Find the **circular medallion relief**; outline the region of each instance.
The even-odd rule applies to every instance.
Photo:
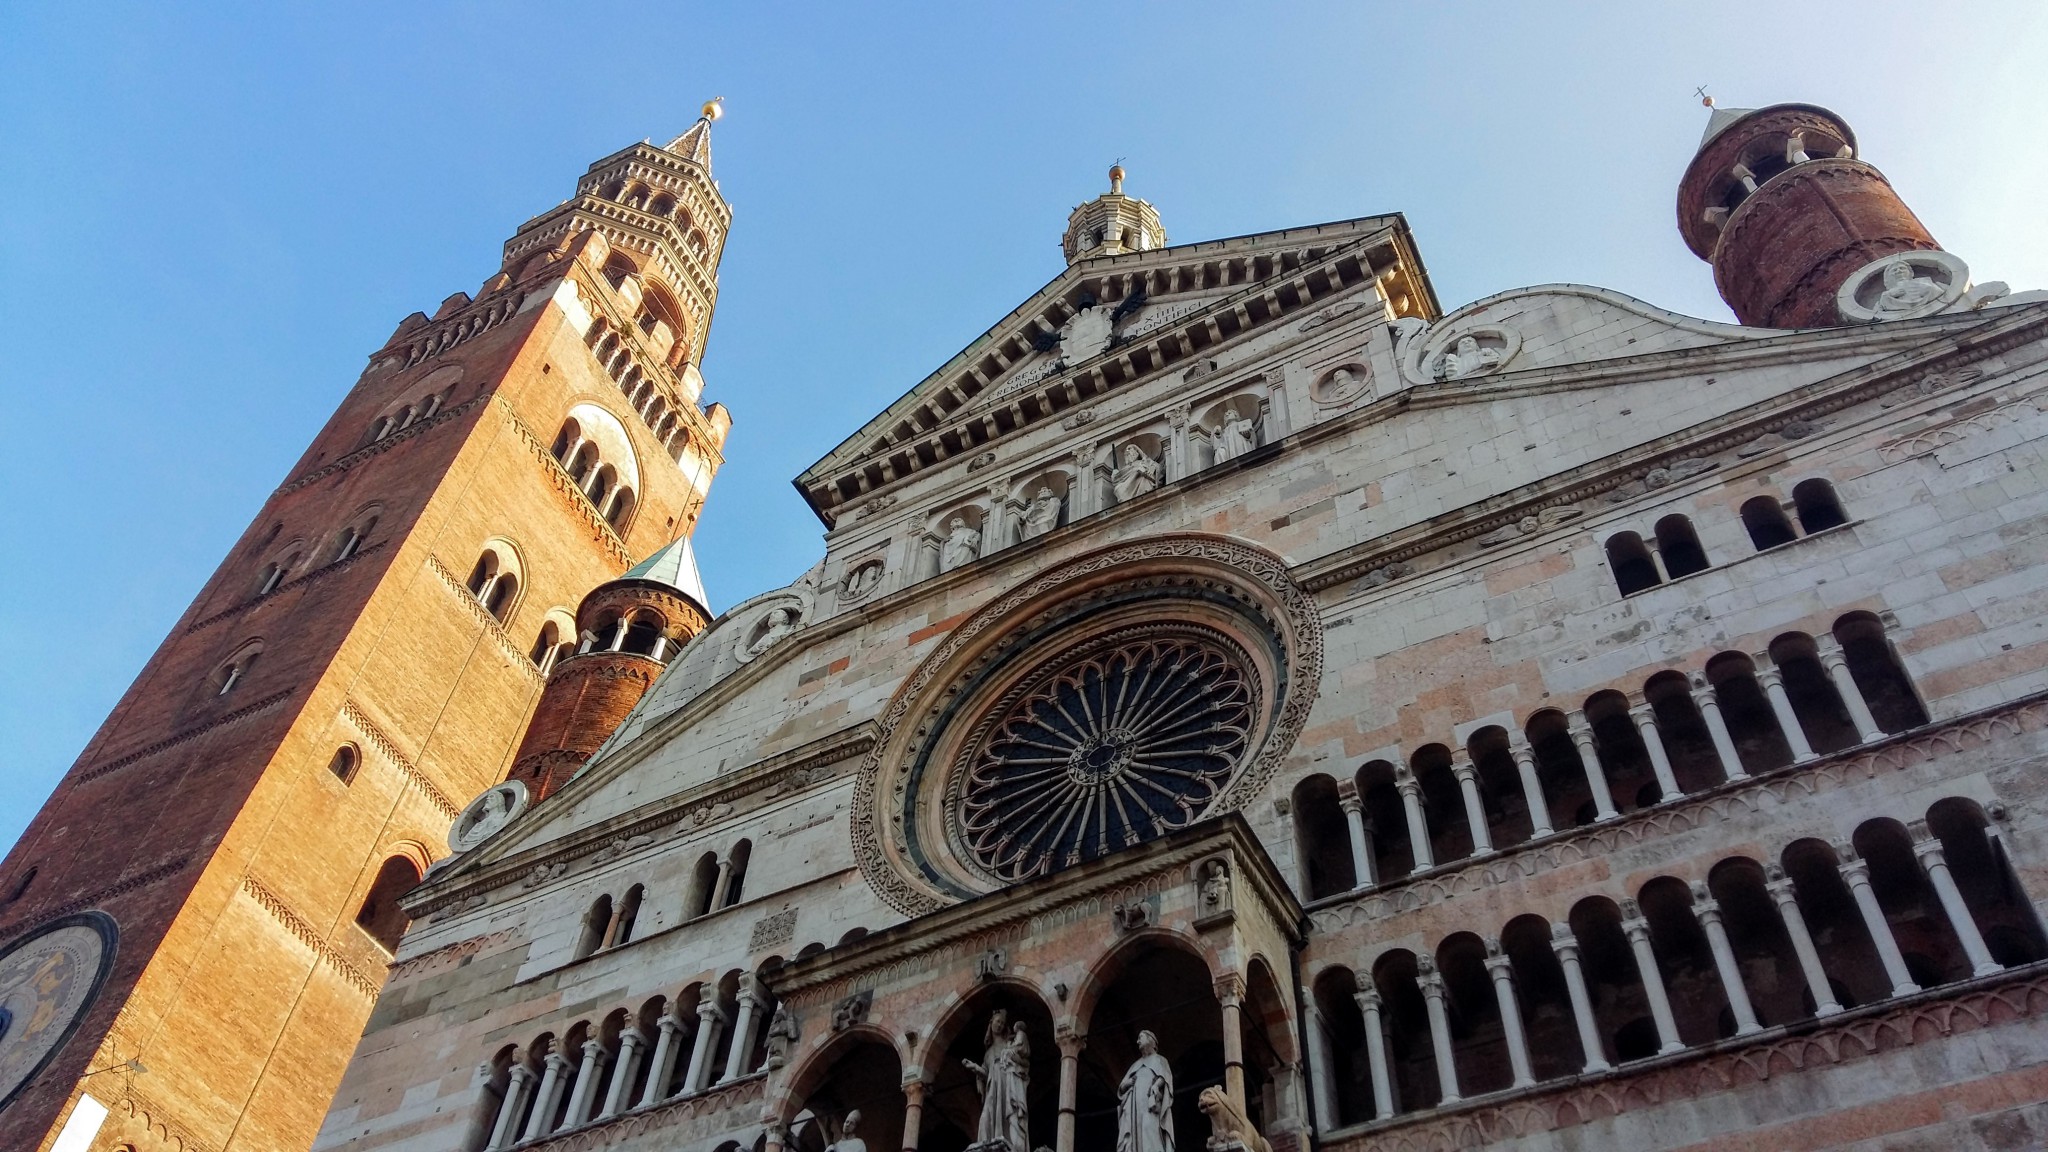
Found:
[[[1204,629],[1176,628],[1157,635],[1106,638],[1048,663],[999,699],[983,719],[958,783],[961,836],[973,860],[998,879],[1015,881],[1082,862],[1185,826],[1208,808],[1242,760],[1255,725],[1256,677],[1245,654],[1220,634]]]
[[[92,1005],[112,965],[118,933],[113,918],[102,912],[91,911],[57,919],[0,949],[0,1019],[5,1021],[5,1031],[0,1033],[0,1109],[4,1109],[54,1057]]]
[[[460,853],[480,845],[522,813],[528,805],[529,794],[524,782],[517,780],[507,780],[487,790],[472,801],[459,816],[449,832],[448,843],[452,852]]]
[[[1864,265],[1846,279],[1837,293],[1838,312],[1846,323],[1871,323],[1888,320],[1910,319],[1937,314],[1957,304],[1969,288],[1969,271],[1963,260],[1941,250],[1920,250],[1887,255]]]

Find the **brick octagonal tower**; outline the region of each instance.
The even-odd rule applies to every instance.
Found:
[[[1845,121],[1827,109],[1805,104],[1781,104],[1758,109],[1713,109],[1705,136],[1679,187],[1678,226],[1692,252],[1712,264],[1719,293],[1744,325],[1783,329],[1839,325],[1835,294],[1855,271],[1880,257],[1903,251],[1938,249],[1937,243],[1876,168],[1857,158],[1855,136]]]

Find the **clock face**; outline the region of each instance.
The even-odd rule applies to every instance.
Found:
[[[114,920],[104,912],[91,911],[60,918],[0,947],[0,1109],[4,1109],[47,1064],[68,1039],[96,997],[112,964],[118,932]]]

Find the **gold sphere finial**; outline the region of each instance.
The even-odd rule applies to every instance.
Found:
[[[1108,174],[1111,185],[1111,194],[1121,195],[1121,186],[1126,174],[1123,166],[1119,163],[1113,165],[1109,170]]]
[[[723,96],[718,96],[705,103],[702,107],[701,112],[702,118],[712,122],[721,118],[723,114]]]

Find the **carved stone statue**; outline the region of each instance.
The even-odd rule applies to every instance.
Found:
[[[785,1065],[796,1043],[800,1038],[800,1028],[786,1004],[778,1003],[768,1025],[766,1036],[767,1057],[766,1061],[768,1069],[778,1069]]]
[[[1886,265],[1882,273],[1884,290],[1873,306],[1874,312],[1881,318],[1894,318],[1909,314],[1943,294],[1945,287],[1931,278],[1918,275],[1910,261],[1905,259],[1896,259]]]
[[[955,516],[949,522],[949,533],[941,548],[941,572],[949,571],[967,564],[977,558],[982,534],[967,524],[963,517]]]
[[[1167,1061],[1157,1053],[1157,1037],[1148,1030],[1139,1032],[1138,1043],[1141,1055],[1126,1072],[1119,1086],[1117,1152],[1174,1152],[1175,1138],[1173,1119],[1173,1073]]]
[[[883,566],[878,562],[870,561],[857,566],[847,575],[843,588],[843,594],[850,599],[864,596],[878,584],[883,573]]]
[[[858,1109],[853,1109],[847,1113],[841,1125],[841,1134],[838,1140],[829,1146],[828,1152],[866,1152],[866,1143],[856,1135],[856,1129],[861,1117]]]
[[[1061,499],[1047,486],[1041,486],[1026,510],[1022,521],[1021,538],[1027,540],[1046,534],[1057,527],[1061,510]]]
[[[1030,1045],[1023,1020],[1011,1025],[1004,1010],[994,1011],[985,1031],[986,1054],[982,1063],[963,1059],[963,1064],[974,1072],[981,1100],[976,1143],[979,1147],[1001,1142],[1014,1152],[1029,1149],[1027,1101],[1030,1064]]]
[[[1128,501],[1152,492],[1160,486],[1164,468],[1159,463],[1149,458],[1136,443],[1124,445],[1121,466],[1115,469],[1112,476],[1113,489],[1119,502]]]
[[[1230,887],[1228,866],[1221,859],[1212,859],[1203,866],[1203,876],[1200,886],[1201,914],[1207,917],[1230,909]]]
[[[1203,1088],[1198,1098],[1198,1106],[1211,1123],[1213,1131],[1207,1147],[1214,1149],[1236,1146],[1251,1152],[1271,1152],[1271,1144],[1254,1128],[1249,1119],[1224,1090],[1217,1086]]]
[[[748,657],[760,656],[783,638],[795,630],[792,614],[787,608],[777,607],[770,611],[766,619],[767,626],[762,633],[748,648]]]
[[[1227,411],[1215,437],[1214,460],[1219,464],[1243,455],[1256,446],[1256,430],[1252,420],[1239,411],[1233,409]]]
[[[1438,358],[1439,378],[1455,380],[1477,374],[1498,366],[1502,362],[1499,351],[1482,346],[1474,335],[1466,335],[1459,338],[1452,351],[1447,351]]]

